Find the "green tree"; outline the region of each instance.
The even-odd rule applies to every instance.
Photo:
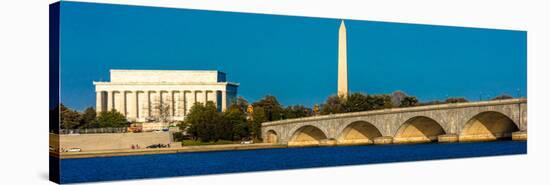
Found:
[[[287,106],[284,110],[283,119],[290,119],[294,118],[307,117],[312,115],[313,113],[312,109],[310,108],[308,108],[302,105],[295,105],[293,106]]]
[[[184,121],[178,121],[177,125],[179,128],[181,132],[187,132],[188,134],[189,130],[190,124]]]
[[[219,126],[219,123],[221,120],[220,116],[217,111],[216,107],[213,102],[208,102],[204,105],[201,103],[195,103],[191,108],[189,113],[184,120],[185,124],[189,124],[188,133],[194,137],[195,139],[199,139],[204,142],[214,141],[218,139],[222,135],[219,130],[224,128]]]
[[[262,107],[265,115],[268,121],[279,120],[280,120],[283,114],[283,109],[279,102],[278,101],[275,96],[267,95],[262,99],[252,104],[254,108],[254,112],[257,112],[256,108],[261,107]]]
[[[241,96],[240,95],[237,99],[233,100],[233,101],[230,106],[230,107],[234,106],[240,110],[240,111],[245,112],[246,112],[246,110],[249,104],[248,101]]]
[[[499,100],[512,99],[513,97],[509,95],[505,94],[503,94],[498,96],[497,96],[492,99],[493,100]]]
[[[369,102],[369,109],[367,110],[373,110],[384,109],[393,107],[392,104],[391,100],[391,96],[384,94],[380,95],[370,95],[368,96]]]
[[[325,102],[325,103],[321,105],[321,112],[320,110],[321,115],[323,115],[341,113],[345,112],[344,103],[343,99],[337,96],[329,96]]]
[[[405,97],[401,100],[400,107],[411,107],[419,105],[419,102],[417,98],[413,96],[407,96]]]
[[[262,138],[261,137],[261,123],[269,121],[268,120],[265,111],[263,108],[264,107],[255,107],[251,117],[253,118],[249,121],[250,129],[251,136],[256,139]]]
[[[445,103],[457,103],[468,102],[468,100],[462,97],[449,97],[451,98],[447,98],[445,101]]]
[[[130,124],[129,123],[126,119],[126,117],[117,111],[113,109],[114,110],[101,112],[97,118],[97,123],[100,128],[113,127],[126,127]]]
[[[81,119],[81,124],[83,128],[98,128],[99,126],[98,122],[96,120],[96,110],[92,107],[88,107],[83,113]]]
[[[355,112],[371,110],[373,106],[372,104],[376,103],[376,99],[371,96],[368,96],[361,93],[352,93],[344,103],[343,108],[344,106],[344,112]]]
[[[81,116],[78,112],[66,107],[62,104],[60,104],[60,110],[59,108],[60,116],[60,127],[63,129],[74,129],[79,127],[80,126]]]
[[[345,100],[337,96],[331,96],[327,98],[326,102],[322,105],[321,112],[322,115],[331,114],[351,112],[367,111],[372,110],[382,109],[389,108],[393,107],[394,103],[392,101],[392,96],[384,94],[380,95],[366,95],[362,93],[353,93]]]
[[[445,103],[445,102],[437,100],[433,100],[435,101],[431,101],[418,103],[419,106],[432,105],[446,104]]]
[[[235,140],[233,139],[240,140],[249,137],[250,135],[247,122],[246,119],[246,115],[239,107],[239,106],[234,105],[236,106],[230,106],[228,110],[224,112],[223,119],[226,125],[226,127],[231,127],[231,131],[227,128],[230,133],[229,134],[229,138],[226,140]]]

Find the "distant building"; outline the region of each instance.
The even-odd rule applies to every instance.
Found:
[[[217,107],[219,111],[224,111],[228,106],[229,102],[236,98],[239,83],[227,82],[225,73],[218,71],[178,70],[110,70],[110,82],[93,82],[96,90],[96,108],[98,112],[115,109],[124,115],[131,121],[145,122],[149,121],[153,122],[157,122],[161,119],[172,121],[183,120],[195,102],[203,103],[211,100]]]

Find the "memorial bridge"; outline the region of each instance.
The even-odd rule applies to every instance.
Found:
[[[508,138],[527,140],[527,99],[509,99],[504,100],[444,104],[403,108],[397,108],[359,112],[335,114],[267,122],[262,123],[262,134],[264,142],[270,143],[285,144],[292,146],[321,145],[383,144],[398,143],[417,143],[437,141],[441,142],[486,141]]]

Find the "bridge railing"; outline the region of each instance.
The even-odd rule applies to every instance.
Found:
[[[483,101],[472,102],[456,103],[452,103],[432,105],[417,106],[413,107],[399,108],[394,108],[375,110],[356,112],[343,113],[315,116],[306,117],[291,119],[281,120],[261,123],[262,127],[264,126],[268,126],[284,124],[292,123],[302,121],[306,121],[319,120],[341,118],[359,116],[372,115],[385,114],[405,112],[422,111],[426,110],[447,109],[462,108],[471,107],[488,106],[508,104],[519,104],[528,102],[526,98],[518,98],[514,99],[495,100]]]

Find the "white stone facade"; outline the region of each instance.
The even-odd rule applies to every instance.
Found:
[[[176,70],[110,70],[110,82],[100,82],[94,81],[96,92],[96,110],[100,112],[114,109],[126,116],[128,120],[140,122],[157,121],[159,116],[163,115],[170,121],[180,121],[184,119],[195,102],[204,103],[211,100],[218,108],[218,111],[223,111],[227,108],[229,103],[235,99],[237,94],[238,83],[228,82],[226,80],[225,73],[218,71]]]

